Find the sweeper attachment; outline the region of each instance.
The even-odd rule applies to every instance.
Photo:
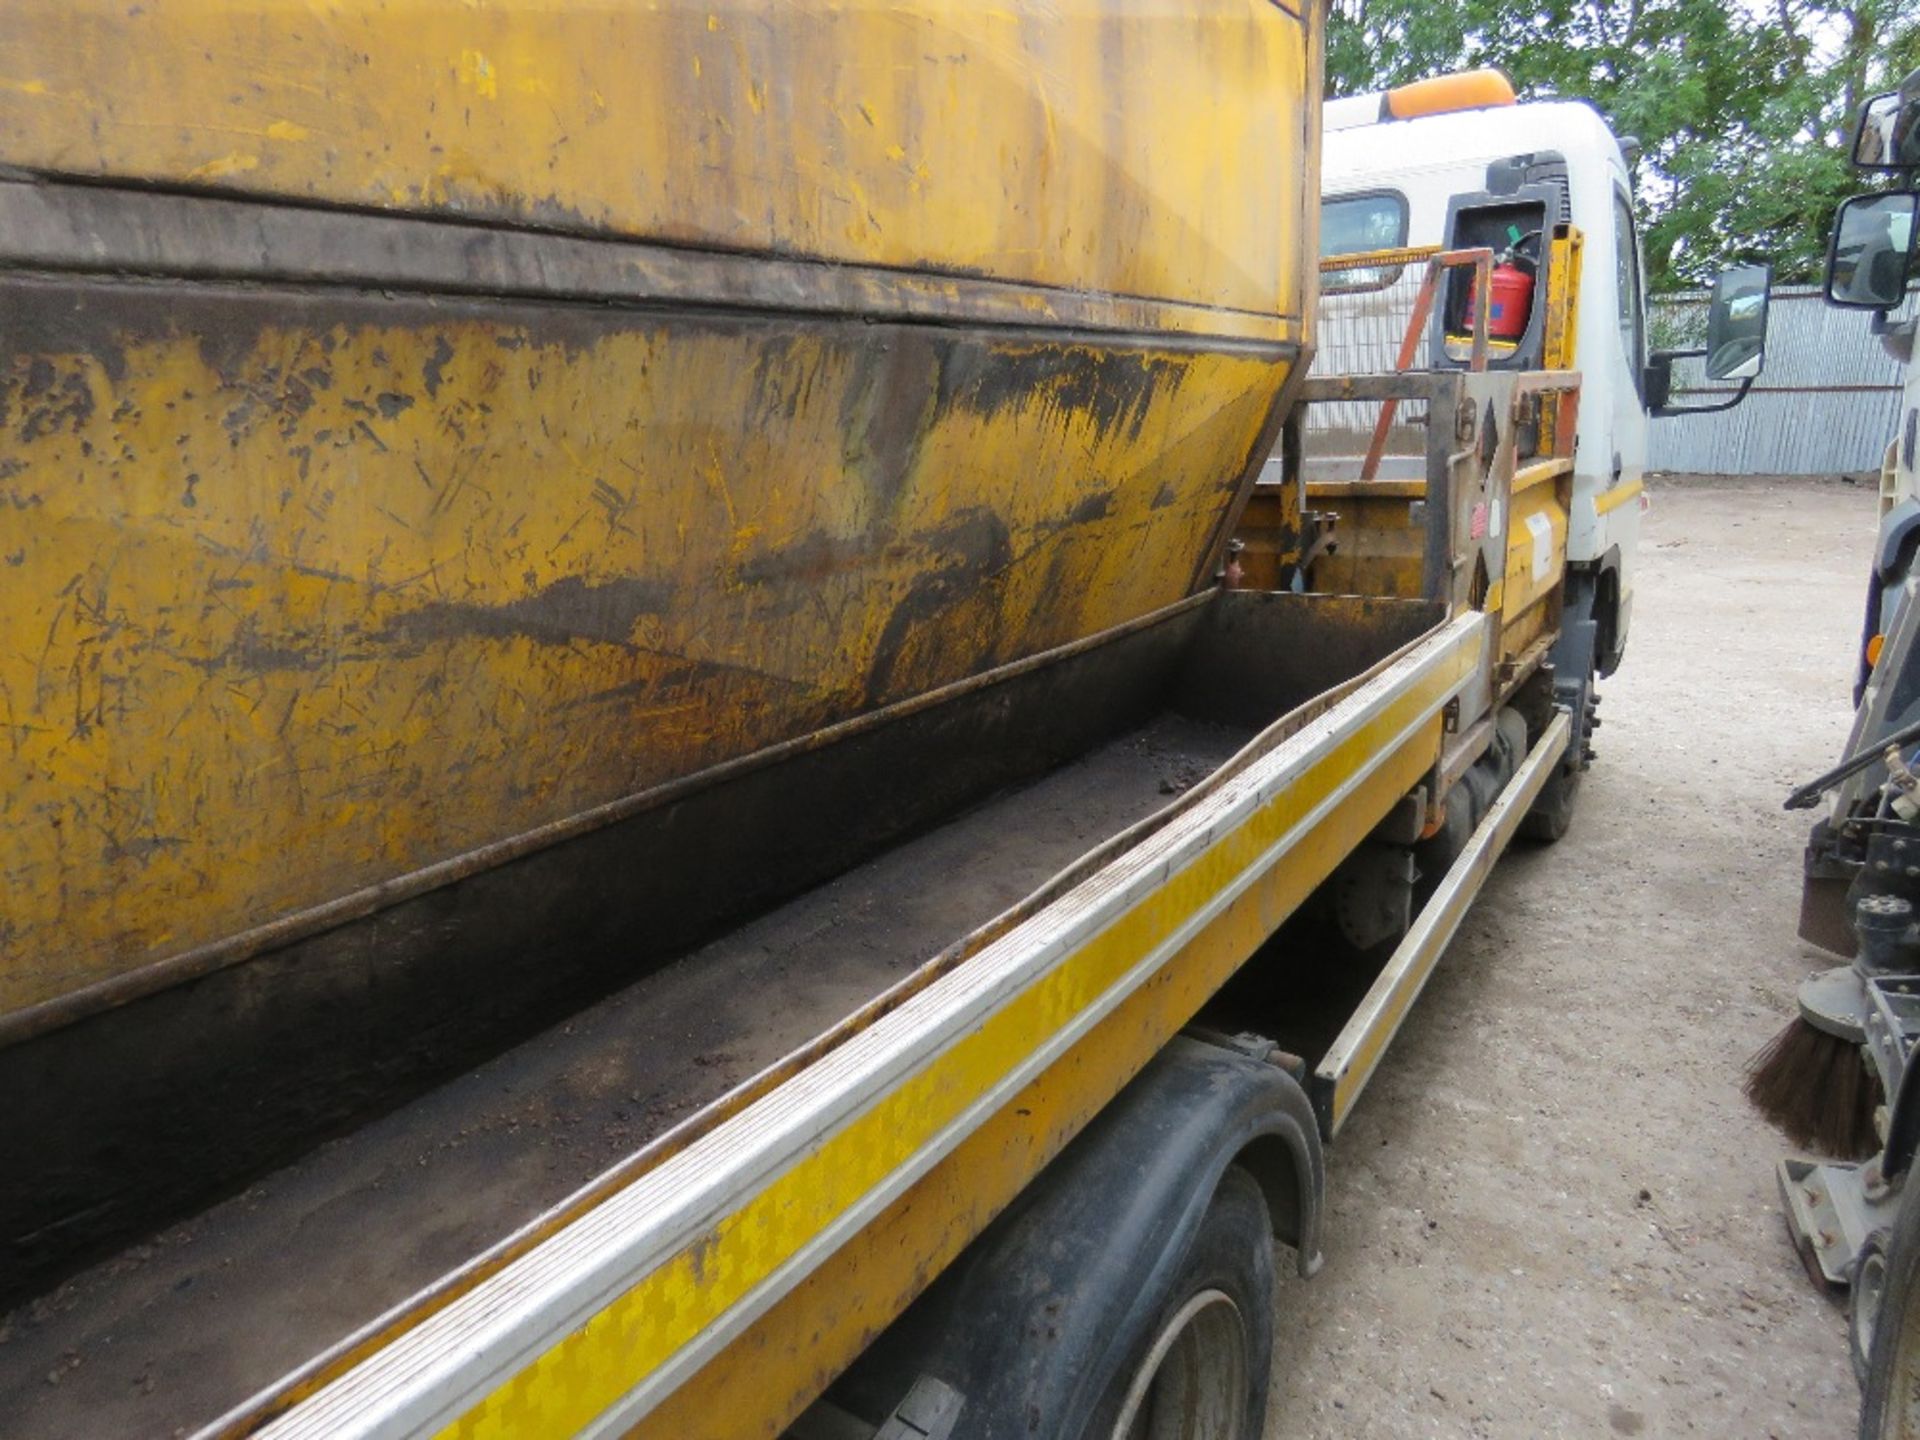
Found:
[[[1920,1141],[1920,1067],[1912,1063],[1920,1028],[1920,776],[1920,605],[1902,604],[1855,718],[1845,760],[1792,793],[1787,808],[1809,808],[1828,795],[1828,814],[1814,826],[1807,848],[1800,935],[1850,961],[1806,980],[1798,995],[1799,1016],[1753,1063],[1747,1094],[1799,1144],[1833,1158],[1783,1158],[1777,1172],[1790,1234],[1811,1276],[1824,1287],[1849,1290],[1850,1344],[1855,1370],[1866,1392],[1862,1436],[1920,1436],[1920,1232],[1920,1213],[1907,1182]]]

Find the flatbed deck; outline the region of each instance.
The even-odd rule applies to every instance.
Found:
[[[44,1437],[187,1434],[485,1249],[715,1099],[855,1011],[947,946],[1005,911],[1094,846],[1168,805],[1231,758],[1257,727],[1206,723],[1169,711],[1034,782],[1006,790],[951,821],[739,928],[490,1061],[323,1147],[196,1216],[116,1255],[0,1320],[0,1409],[11,1433]]]

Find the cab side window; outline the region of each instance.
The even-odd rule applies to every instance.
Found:
[[[1321,210],[1320,257],[1354,255],[1373,251],[1397,249],[1406,245],[1410,213],[1405,196],[1390,189],[1323,198]],[[1383,289],[1400,279],[1404,266],[1351,267],[1323,277],[1322,288],[1324,294],[1340,294]]]
[[[1642,387],[1645,359],[1644,342],[1644,315],[1637,241],[1633,213],[1625,195],[1616,189],[1614,196],[1616,239],[1616,292],[1619,311],[1618,318],[1624,350],[1637,392]]]
[[[1324,197],[1321,210],[1320,257],[1402,247],[1407,240],[1408,208],[1405,197],[1396,191],[1382,190],[1349,195]]]

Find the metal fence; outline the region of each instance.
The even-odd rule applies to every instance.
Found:
[[[1877,472],[1898,417],[1901,369],[1870,331],[1871,313],[1827,306],[1817,286],[1776,286],[1769,315],[1765,370],[1741,405],[1721,414],[1659,419],[1652,424],[1650,465],[1656,470],[1734,474],[1821,474]],[[1650,340],[1654,346],[1681,347],[1702,344],[1708,295],[1703,291],[1654,298],[1650,311]],[[1696,403],[1732,395],[1738,385],[1705,381],[1699,360],[1688,360],[1674,366],[1674,401]],[[1920,297],[1915,290],[1895,319],[1912,314]]]

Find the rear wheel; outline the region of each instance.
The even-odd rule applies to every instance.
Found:
[[[1544,845],[1559,841],[1570,827],[1584,771],[1592,754],[1591,741],[1598,724],[1596,686],[1607,642],[1602,633],[1613,606],[1601,598],[1617,590],[1605,577],[1568,572],[1561,633],[1553,652],[1552,704],[1568,712],[1573,723],[1567,751],[1521,821],[1519,835]]]
[[[1095,1423],[1080,1433],[1088,1440],[1259,1440],[1263,1430],[1267,1384],[1272,1361],[1275,1264],[1270,1211],[1257,1183],[1246,1171],[1233,1166],[1224,1173],[1174,1284],[1095,1410]]]
[[[1587,762],[1592,731],[1596,727],[1598,698],[1595,686],[1596,677],[1590,672],[1578,696],[1576,717],[1579,722],[1569,740],[1567,752],[1543,786],[1520,826],[1520,835],[1538,843],[1551,844],[1561,839],[1570,827]]]
[[[1247,1356],[1246,1319],[1230,1295],[1214,1288],[1198,1292],[1168,1321],[1128,1388],[1114,1432],[1115,1440],[1237,1440],[1245,1431]]]
[[[1579,791],[1582,772],[1576,767],[1563,763],[1543,786],[1531,808],[1521,824],[1520,833],[1525,837],[1538,843],[1549,844],[1556,842],[1566,834],[1570,826]]]

